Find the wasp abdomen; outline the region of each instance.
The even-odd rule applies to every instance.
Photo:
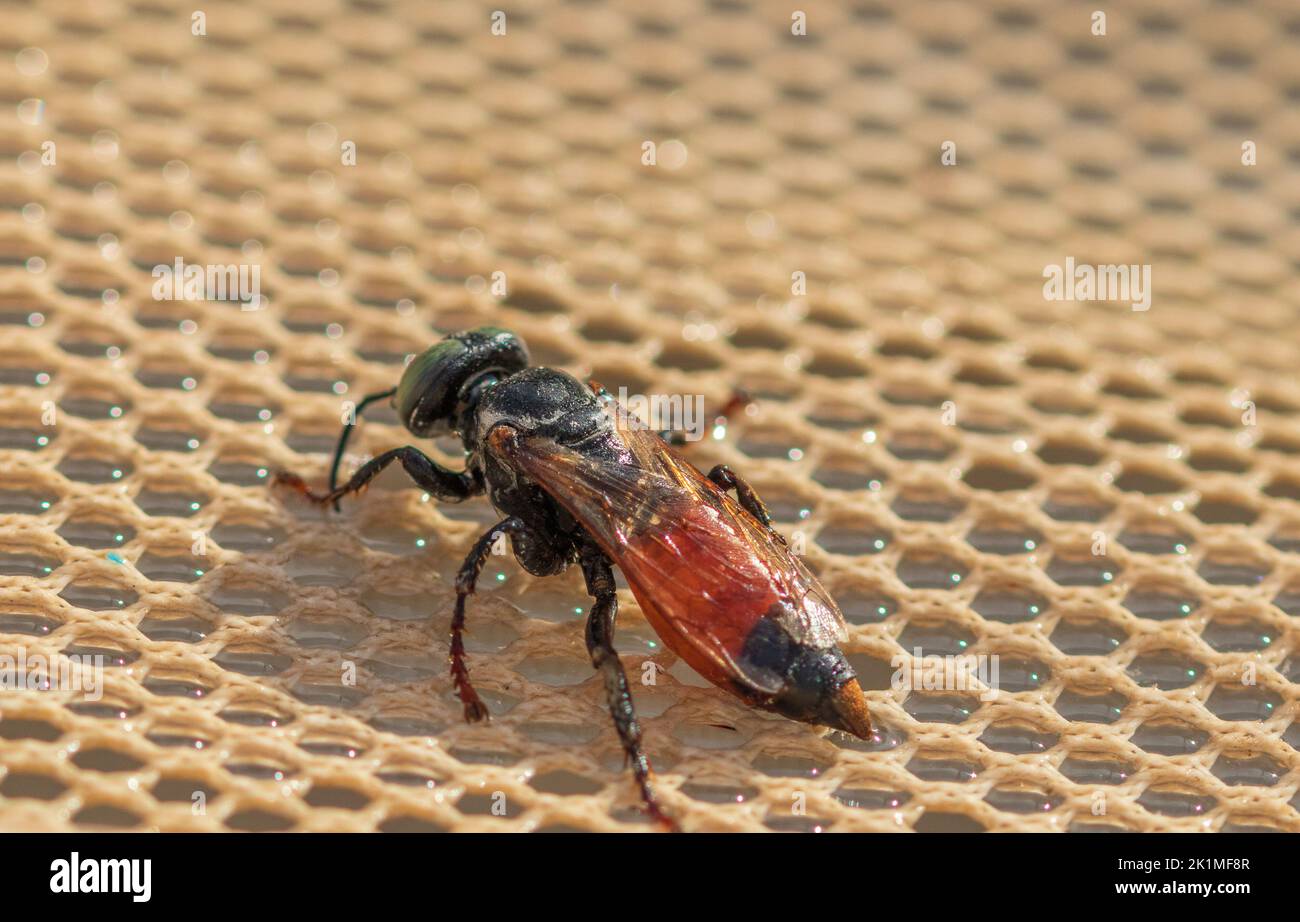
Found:
[[[826,725],[869,739],[871,730],[866,704],[854,671],[837,645],[822,647],[795,640],[778,619],[764,616],[754,625],[741,652],[739,664],[742,671],[760,687],[780,686],[781,691],[763,703],[767,707],[792,719]]]

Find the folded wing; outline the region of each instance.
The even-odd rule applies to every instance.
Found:
[[[816,579],[774,534],[612,400],[605,405],[627,450],[618,461],[592,459],[544,437],[519,435],[502,447],[522,470],[579,521],[624,574],[635,595],[667,644],[712,680],[738,682],[757,695],[774,695],[781,687],[777,676],[748,667],[743,653],[747,639],[759,618],[776,618],[795,641],[824,648],[846,636],[842,614]]]

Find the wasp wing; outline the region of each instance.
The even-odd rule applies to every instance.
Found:
[[[724,527],[727,540],[708,540],[700,550],[700,559],[717,565],[709,583],[724,586],[749,576],[762,575],[782,599],[791,603],[777,618],[796,641],[820,648],[848,639],[843,615],[817,579],[789,549],[783,538],[754,518],[728,493],[669,447],[665,441],[618,402],[607,396],[602,405],[622,436],[639,469],[657,472],[685,495],[676,508],[689,507],[692,502],[711,508]],[[752,566],[737,566],[742,560],[749,564],[751,556],[760,566],[758,575]],[[702,537],[720,538],[711,528]],[[679,523],[669,520],[670,529]]]
[[[796,642],[824,648],[845,637],[843,616],[817,580],[774,534],[616,402],[609,401],[605,409],[615,420],[625,450],[617,460],[594,459],[544,437],[518,435],[506,450],[521,469],[581,523],[606,554],[620,567],[643,609],[672,634],[663,640],[684,656],[683,646],[714,667],[714,676],[740,680],[756,693],[769,696],[781,690],[780,677],[748,666],[742,654],[749,632],[760,617],[775,618]]]

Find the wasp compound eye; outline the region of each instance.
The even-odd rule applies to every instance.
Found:
[[[406,368],[394,396],[394,403],[406,428],[415,435],[423,437],[444,434],[452,429],[468,394],[476,383],[492,373],[502,378],[528,367],[530,359],[524,340],[509,331],[491,327],[483,327],[449,336],[415,357]]]

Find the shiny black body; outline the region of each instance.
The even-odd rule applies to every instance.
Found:
[[[592,390],[564,372],[535,366],[501,380],[485,391],[472,418],[461,431],[468,457],[467,464],[480,473],[490,502],[503,514],[520,519],[526,528],[512,537],[519,562],[528,572],[538,576],[554,575],[578,560],[581,549],[590,543],[582,527],[539,486],[531,482],[505,458],[495,455],[487,438],[495,427],[505,425],[517,431],[546,437],[583,455],[617,463],[623,451],[619,436]]]

